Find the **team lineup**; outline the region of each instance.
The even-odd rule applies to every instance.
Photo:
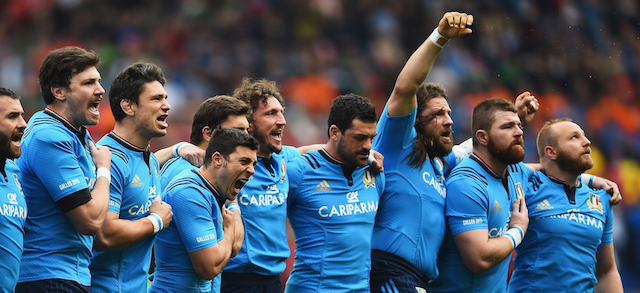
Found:
[[[85,128],[100,121],[99,107],[105,93],[98,70],[100,58],[95,52],[75,46],[50,50],[42,61],[38,78],[45,107],[25,122],[19,94],[0,86],[0,149],[2,201],[0,212],[0,292],[515,292],[624,292],[614,257],[612,206],[623,200],[615,182],[585,173],[594,166],[589,141],[581,126],[562,116],[545,122],[535,143],[540,162],[524,162],[523,127],[533,120],[540,104],[530,92],[523,92],[512,102],[510,96],[483,100],[473,108],[470,138],[457,145],[453,143],[451,110],[444,86],[426,81],[436,59],[449,41],[472,33],[473,15],[449,11],[410,57],[399,74],[380,117],[369,99],[352,93],[335,97],[327,117],[327,143],[296,147],[282,145],[285,126],[285,99],[273,80],[244,78],[232,94],[210,97],[196,109],[189,139],[153,153],[148,148],[153,138],[166,136],[171,106],[162,69],[152,63],[136,62],[123,69],[110,85],[108,101],[116,123],[112,131],[96,141]],[[287,237],[287,219],[296,238],[294,267],[284,287],[280,280],[291,254]]]

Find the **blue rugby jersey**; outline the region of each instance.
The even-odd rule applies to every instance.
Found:
[[[170,159],[162,165],[160,172],[161,176],[161,189],[165,190],[170,181],[176,176],[184,170],[193,169],[197,171],[198,167],[194,166],[185,159],[181,157],[177,156]]]
[[[107,146],[111,152],[111,177],[109,211],[119,215],[119,219],[134,221],[148,216],[150,207],[154,199],[161,195],[158,159],[149,150],[138,147],[126,141],[111,131],[99,141],[98,145]],[[155,236],[150,236],[122,250],[108,251],[95,251],[90,268],[92,276],[92,292],[146,292],[147,284],[147,274],[150,267],[152,246]]]
[[[372,232],[380,197],[384,189],[385,183],[383,174],[373,175],[368,167],[349,168],[327,154],[325,150],[309,152],[300,158],[290,161],[288,168],[290,179],[290,193],[288,201],[288,216],[296,238],[296,256],[293,270],[287,282],[285,292],[369,292],[370,253]]]
[[[524,194],[525,185],[533,172],[522,163],[509,165],[507,174],[504,179],[494,172],[478,157],[472,154],[453,169],[446,181],[447,193],[446,205],[447,231],[439,255],[438,264],[440,271],[439,277],[429,288],[429,292],[506,292],[509,258],[479,274],[472,273],[464,264],[452,237],[459,233],[476,229],[487,229],[489,238],[500,237],[508,230],[513,202],[517,197]]]
[[[14,161],[6,159],[4,169],[5,176],[0,176],[0,292],[5,293],[13,293],[18,279],[18,272],[20,265],[20,261],[23,249],[24,226],[27,215],[27,206],[23,192],[19,181],[20,171]]]
[[[29,121],[21,143],[22,154],[17,163],[22,175],[22,186],[30,213],[25,223],[24,251],[22,257],[18,282],[24,282],[56,278],[74,281],[86,286],[91,285],[89,267],[92,252],[93,237],[79,233],[58,203],[63,202],[68,196],[85,189],[92,190],[96,180],[96,169],[91,157],[88,142],[92,139],[84,127],[79,130],[58,114],[47,108],[34,114]]]
[[[197,275],[189,257],[189,253],[216,245],[224,236],[221,210],[225,201],[203,176],[194,168],[180,173],[170,182],[165,192],[165,201],[172,206],[174,215],[173,220],[167,228],[157,234],[155,246],[156,266],[154,279],[148,292],[220,292],[220,275],[216,276],[213,281],[204,279]]]
[[[527,184],[526,197],[530,220],[527,232],[522,243],[516,248],[517,254],[514,263],[514,271],[509,284],[509,292],[594,292],[597,281],[595,274],[599,245],[613,243],[612,230],[614,216],[609,203],[611,196],[603,190],[595,190],[581,184],[571,189],[562,182],[541,172],[535,172]]]
[[[384,168],[386,187],[381,198],[373,234],[372,248],[389,252],[410,262],[421,272],[433,280],[438,276],[437,257],[446,229],[444,210],[446,194],[445,179],[445,168],[440,158],[428,158],[420,169],[415,169],[410,166],[407,157],[413,149],[415,142],[416,131],[414,127],[417,113],[416,108],[409,114],[402,116],[388,116],[388,105],[384,109],[377,126],[378,135],[374,139],[373,148],[384,155]],[[452,152],[445,159],[449,164],[449,168],[453,168],[456,163],[456,155]]]
[[[282,273],[286,267],[285,261],[291,255],[286,234],[286,218],[287,214],[286,205],[290,181],[287,176],[287,162],[293,158],[300,156],[299,152],[295,147],[285,146],[279,154],[273,153],[270,160],[258,154],[258,160],[252,179],[248,181],[239,194],[237,200],[241,210],[245,233],[243,245],[237,256],[231,259],[224,270],[236,273],[254,273],[264,275],[276,275]]]

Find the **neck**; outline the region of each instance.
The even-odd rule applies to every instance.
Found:
[[[504,177],[506,173],[507,165],[499,160],[489,153],[488,149],[484,147],[477,147],[473,146],[473,153],[485,163],[492,170],[499,176]]]
[[[268,159],[271,158],[272,153],[271,152],[268,147],[260,145],[258,148],[257,154],[263,157]]]
[[[116,122],[113,132],[120,137],[130,143],[138,147],[145,149],[149,144],[151,138],[146,137],[138,132],[134,126],[130,126],[126,123],[122,122]]]
[[[555,162],[547,160],[541,163],[541,165],[545,172],[547,176],[552,177],[564,182],[566,184],[571,187],[576,186],[578,177],[581,174],[574,174],[571,172],[561,169]]]
[[[46,106],[48,108],[63,118],[77,129],[79,130],[82,126],[71,119],[72,115],[65,103],[59,102],[54,102]]]
[[[216,191],[220,192],[217,186],[217,179],[214,173],[213,168],[213,163],[212,163],[207,167],[204,166],[200,167],[199,171],[204,178],[216,189]]]
[[[323,148],[330,156],[346,165],[347,165],[347,162],[342,158],[337,150],[338,149],[337,144],[338,143],[332,140],[329,140],[325,146]]]

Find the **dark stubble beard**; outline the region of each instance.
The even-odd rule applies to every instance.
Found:
[[[520,145],[523,145],[523,141],[521,137],[504,149],[500,149],[493,141],[489,139],[488,148],[489,153],[499,160],[501,162],[508,165],[518,163],[523,160],[525,155],[523,147],[516,148],[514,143],[520,143]]]
[[[0,157],[7,159],[13,159],[19,157],[20,155],[19,153],[17,154],[12,151],[11,142],[11,137],[1,132],[0,133]]]
[[[261,130],[259,131],[252,131],[252,135],[260,145],[260,149],[264,149],[264,150],[268,151],[268,154],[275,153],[279,153],[282,149],[282,145],[275,145],[269,142],[270,138],[271,140],[270,133],[266,130],[259,129]]]
[[[586,159],[582,159],[580,154],[578,157],[573,157],[570,153],[565,151],[562,149],[558,149],[558,154],[556,159],[556,163],[560,169],[570,172],[574,174],[581,174],[588,170],[592,168],[594,164],[592,158]]]

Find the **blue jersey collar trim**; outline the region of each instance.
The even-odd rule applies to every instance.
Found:
[[[113,132],[114,131],[110,131],[107,135],[114,140],[120,144],[124,147],[132,151],[143,152],[147,151],[149,147],[145,148],[142,148],[135,145],[127,141]]]
[[[503,179],[503,177],[494,172],[485,162],[474,153],[473,152],[470,156],[471,159],[475,161],[489,174],[497,179]],[[507,167],[506,171],[505,178],[508,177],[509,173],[509,169]]]

